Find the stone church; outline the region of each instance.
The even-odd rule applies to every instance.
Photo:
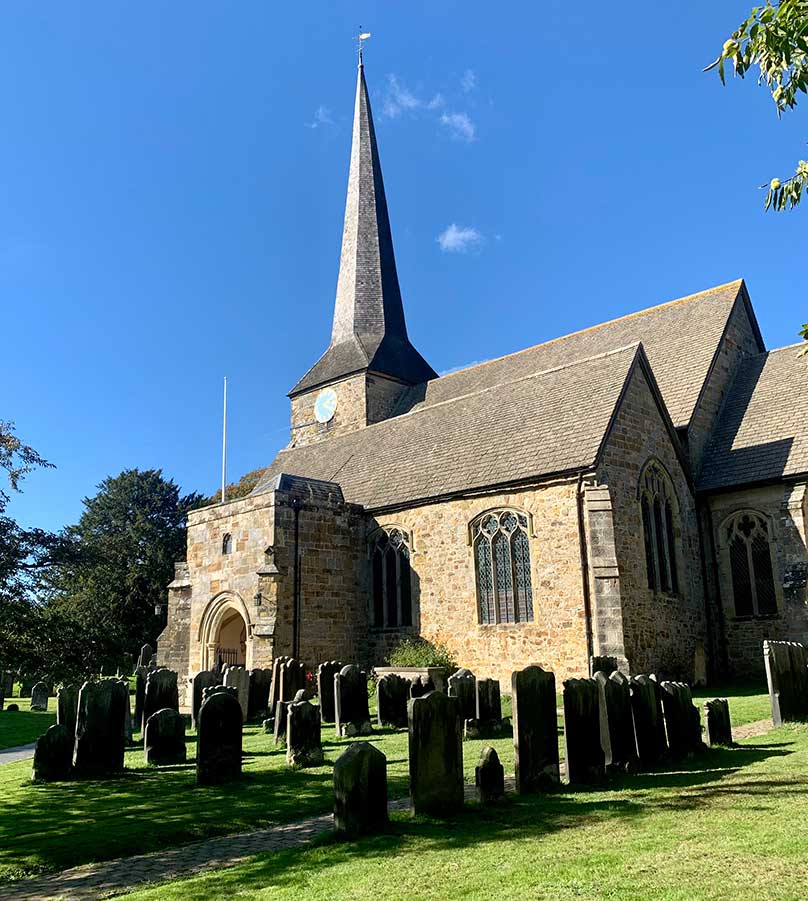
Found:
[[[459,663],[478,674],[509,680],[509,672],[533,662],[555,671],[559,679],[587,673],[591,655],[615,655],[628,671],[652,671],[689,680],[761,669],[763,638],[808,640],[806,529],[808,470],[808,362],[794,346],[767,351],[743,280],[721,285],[440,377],[409,341],[367,86],[360,61],[341,256],[330,346],[291,390],[291,438],[249,496],[197,510],[188,517],[186,562],[177,564],[158,661],[188,675],[220,661],[267,667],[274,655],[293,654],[311,666],[329,658],[378,665],[402,637],[421,636],[446,643]]]

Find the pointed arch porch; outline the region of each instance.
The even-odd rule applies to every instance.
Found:
[[[213,597],[204,610],[200,623],[198,637],[200,648],[200,669],[210,669],[217,663],[220,643],[224,631],[231,635],[238,631],[234,624],[239,617],[243,623],[243,660],[231,661],[243,663],[248,670],[252,667],[252,624],[248,608],[238,593],[230,591],[224,591]]]

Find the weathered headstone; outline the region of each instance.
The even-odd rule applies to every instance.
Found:
[[[667,753],[667,742],[659,686],[655,679],[647,675],[637,675],[630,678],[631,704],[639,765],[644,768],[655,766]]]
[[[271,669],[255,668],[249,671],[249,691],[247,715],[249,719],[265,716],[268,708],[268,702],[271,683]]]
[[[177,672],[164,668],[158,668],[148,672],[145,686],[142,716],[141,733],[146,722],[151,715],[161,709],[168,708],[179,711]]]
[[[117,680],[103,680],[96,682],[85,682],[79,693],[73,763],[76,773],[82,776],[98,777],[120,772],[124,765],[125,739],[125,707],[128,702],[128,692],[124,683]]]
[[[808,648],[799,642],[771,641],[763,641],[763,653],[769,691],[773,725],[778,726],[785,722],[792,722],[808,720]]]
[[[238,698],[242,711],[242,717],[245,722],[247,718],[249,706],[249,696],[250,680],[248,671],[242,666],[227,666],[224,671],[223,684],[227,687],[231,687],[236,689]]]
[[[232,781],[241,777],[242,757],[242,714],[236,690],[223,686],[211,686],[203,691],[203,702],[199,712],[197,735],[197,785],[213,785]]]
[[[349,746],[334,763],[334,825],[337,832],[349,837],[381,830],[388,825],[387,788],[387,767],[385,755],[367,742],[358,742]]]
[[[144,750],[146,763],[159,766],[185,763],[186,759],[185,728],[185,720],[176,710],[165,708],[151,715],[146,722],[144,733]]]
[[[534,793],[558,784],[560,780],[557,726],[555,675],[535,665],[512,674],[512,693],[516,791],[521,794]]]
[[[475,717],[484,727],[491,724],[497,724],[502,720],[500,686],[499,681],[494,679],[477,679],[476,684],[476,694]]]
[[[566,680],[563,684],[564,737],[565,751],[565,766],[567,779],[570,784],[590,784],[602,781],[605,776],[605,761],[600,739],[600,720],[598,690],[598,684],[593,678]]]
[[[57,781],[67,779],[71,773],[73,750],[73,737],[63,725],[56,724],[50,726],[44,734],[37,740],[33,760],[32,781]]]
[[[617,657],[608,655],[600,655],[590,657],[590,671],[593,675],[598,672],[602,672],[607,676],[618,670],[618,662]]]
[[[282,687],[281,672],[281,668],[285,662],[291,658],[284,656],[280,656],[273,659],[271,671],[271,676],[270,691],[268,701],[268,709],[270,716],[274,715],[275,709],[278,701],[282,699],[281,689]]]
[[[289,765],[295,767],[317,766],[323,763],[323,754],[321,738],[321,720],[319,707],[302,698],[287,705],[287,715],[286,758]]]
[[[704,715],[706,744],[710,747],[721,745],[728,746],[733,744],[729,705],[727,699],[713,699],[704,703]]]
[[[598,687],[600,741],[606,767],[618,770],[627,770],[636,767],[637,756],[631,705],[631,698],[628,678],[617,670],[609,674],[597,671],[593,677]]]
[[[146,666],[138,666],[135,670],[135,696],[134,719],[134,725],[136,729],[142,732],[143,711],[145,696],[145,687],[150,668]]]
[[[448,678],[448,696],[457,698],[461,719],[463,720],[476,718],[476,678],[470,670],[461,668]]]
[[[434,683],[431,678],[420,675],[411,680],[410,687],[410,698],[422,697],[427,694],[436,690]]]
[[[409,757],[410,793],[415,814],[442,814],[461,807],[464,799],[463,775],[462,740],[459,706],[456,699],[435,691],[409,701]]]
[[[299,690],[308,691],[306,676],[306,672],[304,664],[293,658],[289,658],[280,666],[281,700],[291,701]]]
[[[337,735],[343,737],[370,734],[372,730],[370,719],[367,685],[367,675],[355,665],[347,665],[334,676],[335,722]]]
[[[199,710],[203,701],[203,693],[205,689],[221,684],[221,675],[211,670],[204,670],[199,672],[191,678],[192,724],[196,729],[198,718]]]
[[[346,665],[341,662],[332,660],[321,663],[318,667],[317,674],[317,689],[319,698],[321,718],[324,723],[331,723],[335,721],[334,676]]]
[[[276,706],[276,710],[273,725],[274,744],[277,746],[285,743],[287,739],[288,717],[288,711],[291,704],[301,702],[306,700],[306,692],[301,689],[296,694],[292,700],[286,701],[279,701]]]
[[[154,651],[150,644],[146,643],[140,649],[137,666],[140,667],[144,667],[148,668],[150,666]]]
[[[660,691],[670,756],[677,761],[700,751],[702,746],[701,737],[701,726],[698,708],[693,704],[691,690],[685,683],[665,681],[660,684]]]
[[[31,696],[33,686],[36,680],[28,676],[22,676],[20,679],[20,683],[19,698],[30,698]]]
[[[475,781],[481,803],[488,804],[498,801],[504,796],[505,789],[504,782],[504,769],[500,761],[496,750],[490,746],[485,746],[482,750],[479,764],[475,767]]]
[[[45,683],[41,681],[32,686],[30,709],[33,711],[47,711],[49,698],[49,686]]]
[[[133,724],[131,708],[131,701],[129,683],[129,679],[120,680],[124,687],[126,692],[126,701],[124,709],[124,739],[126,744],[133,744]]]
[[[73,685],[67,685],[60,688],[57,692],[57,724],[64,726],[71,737],[71,743],[75,735],[77,714],[78,696],[78,688]]]
[[[400,728],[407,726],[408,720],[407,706],[409,695],[410,681],[394,673],[387,673],[379,679],[376,686],[377,708],[377,720],[380,727],[389,726]]]

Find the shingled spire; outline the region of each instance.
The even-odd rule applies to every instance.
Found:
[[[434,379],[437,375],[409,341],[396,268],[389,218],[375,133],[362,60],[360,55],[356,94],[350,167],[340,263],[331,341],[327,351],[290,392],[290,397],[362,371],[375,372],[411,385]]]

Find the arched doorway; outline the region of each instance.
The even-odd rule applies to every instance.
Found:
[[[237,664],[246,665],[246,643],[247,637],[246,624],[238,612],[232,611],[230,616],[223,619],[218,631],[217,646],[215,653],[217,662],[233,665]]]
[[[249,613],[241,598],[234,594],[228,593],[217,596],[211,601],[203,614],[199,635],[201,647],[200,664],[203,669],[209,669],[218,663],[240,664],[249,668],[252,664],[252,656]]]

